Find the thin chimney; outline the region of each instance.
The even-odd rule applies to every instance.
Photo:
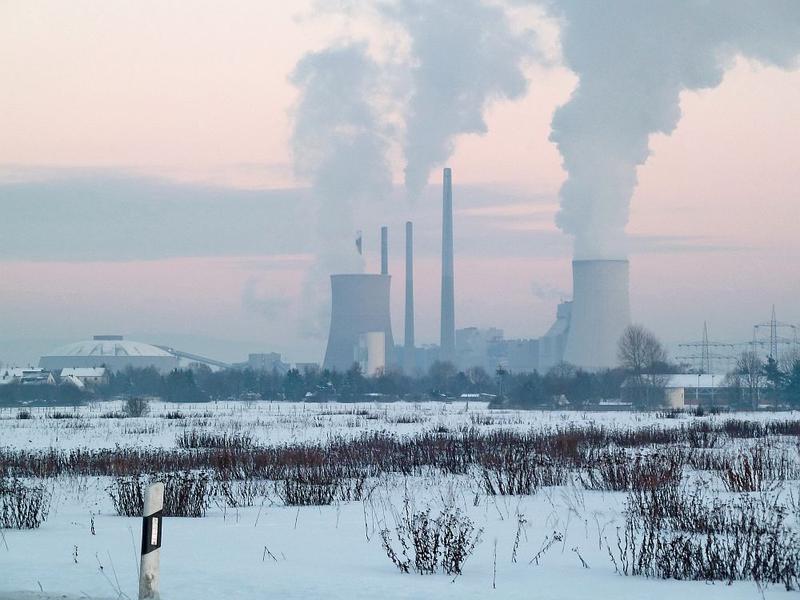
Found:
[[[381,275],[388,275],[388,226],[381,226]]]
[[[416,368],[415,360],[414,305],[413,274],[413,223],[408,221],[405,228],[406,242],[405,271],[406,275],[405,286],[405,324],[404,347],[404,362],[403,367],[406,374],[413,374]]]
[[[442,271],[441,294],[441,320],[440,343],[440,359],[453,362],[455,358],[455,324],[453,246],[453,220],[452,197],[452,177],[450,168],[445,168],[443,172],[443,211],[442,234]]]

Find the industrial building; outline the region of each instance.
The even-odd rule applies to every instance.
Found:
[[[129,367],[136,368],[152,367],[161,372],[169,372],[179,366],[179,358],[166,350],[150,344],[125,339],[120,335],[96,335],[90,340],[80,341],[60,347],[41,357],[39,363],[40,368],[59,373],[62,369],[84,367],[104,367],[114,372],[124,370]]]
[[[284,375],[290,368],[290,364],[283,362],[281,353],[269,352],[266,353],[252,353],[248,354],[248,360],[240,363],[235,363],[230,367],[240,369],[251,369],[255,371],[259,371],[276,372]]]
[[[381,274],[331,274],[332,303],[330,331],[323,366],[328,369],[346,370],[358,362],[367,373],[390,368],[401,368],[410,375],[424,371],[436,360],[451,362],[459,368],[482,367],[489,373],[500,367],[516,372],[535,371],[544,373],[564,361],[588,371],[616,367],[618,340],[630,322],[629,292],[628,288],[629,268],[627,260],[577,260],[572,261],[573,283],[573,300],[559,303],[554,323],[541,338],[507,340],[500,329],[469,327],[456,330],[455,307],[452,170],[445,167],[442,176],[442,235],[439,346],[416,347],[414,325],[414,281],[413,224],[407,221],[405,229],[405,280],[404,339],[402,346],[395,347],[392,335],[389,300],[391,277],[388,272],[388,228],[381,227]]]

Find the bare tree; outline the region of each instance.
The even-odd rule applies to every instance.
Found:
[[[757,352],[751,350],[743,352],[737,361],[735,373],[741,378],[743,387],[747,390],[751,404],[754,409],[758,408],[760,397],[760,391],[765,382],[764,365]]]
[[[669,378],[665,375],[667,360],[667,352],[655,334],[640,325],[630,325],[624,331],[618,343],[618,358],[620,365],[630,373],[628,389],[632,392],[634,401],[650,406],[656,401],[661,401],[664,397],[663,391]]]

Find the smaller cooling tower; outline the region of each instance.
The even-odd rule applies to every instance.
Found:
[[[585,369],[613,368],[618,364],[617,355],[618,341],[630,321],[629,290],[629,265],[627,260],[574,260],[573,265],[573,300],[563,361]]]
[[[330,328],[327,348],[323,365],[327,369],[345,371],[352,367],[358,352],[360,336],[372,332],[383,332],[385,345],[384,364],[391,364],[391,355],[394,345],[391,329],[390,308],[390,288],[391,276],[376,274],[337,274],[331,276],[332,303]]]

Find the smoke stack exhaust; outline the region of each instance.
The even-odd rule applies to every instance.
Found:
[[[405,272],[406,276],[405,285],[405,321],[404,344],[404,360],[403,367],[406,374],[413,374],[416,368],[415,359],[414,291],[413,286],[413,222],[407,221],[405,227],[406,244],[405,267]]]
[[[617,353],[618,342],[624,330],[630,323],[629,290],[629,265],[627,260],[573,260],[573,301],[564,357],[566,362],[585,369],[596,369],[613,368],[618,364]]]
[[[445,168],[443,172],[443,211],[442,234],[442,272],[441,295],[440,359],[453,362],[455,356],[455,326],[454,293],[453,242],[452,178],[451,169]]]
[[[381,275],[388,275],[388,226],[381,226]]]

